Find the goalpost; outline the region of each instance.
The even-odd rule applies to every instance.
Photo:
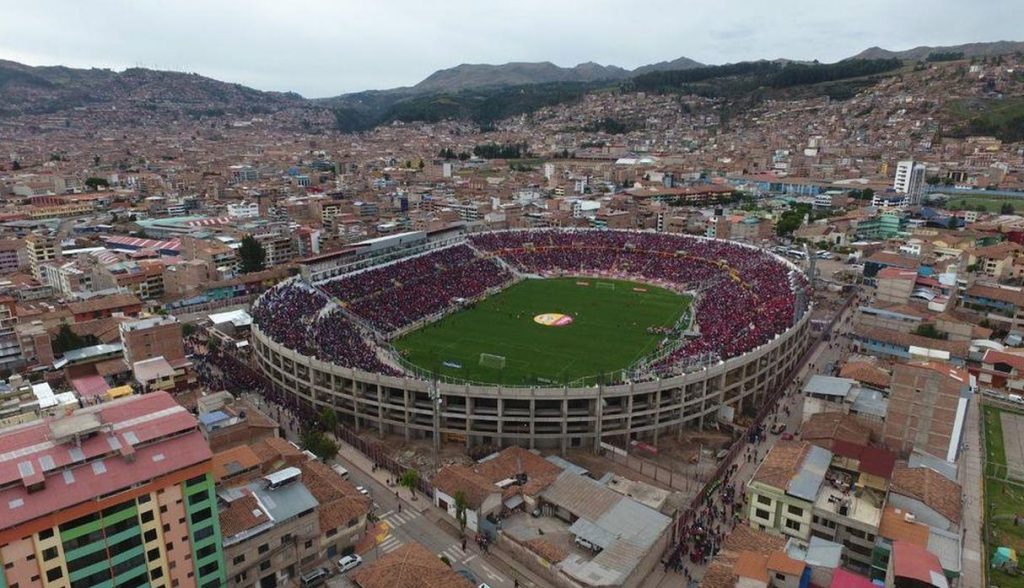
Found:
[[[503,369],[506,364],[506,360],[505,356],[485,353],[480,353],[479,366],[498,369]]]
[[[598,289],[607,289],[614,290],[616,285],[612,282],[597,282],[594,286]]]

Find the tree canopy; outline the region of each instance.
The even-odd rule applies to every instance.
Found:
[[[244,274],[265,270],[266,252],[262,244],[251,235],[247,235],[242,239],[238,254],[240,261],[240,271]]]

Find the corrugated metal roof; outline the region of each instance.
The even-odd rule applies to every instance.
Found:
[[[832,452],[812,444],[809,449],[798,472],[787,486],[787,494],[812,502],[816,499],[817,494],[832,459]]]
[[[825,396],[831,396],[846,397],[852,388],[857,385],[857,381],[852,379],[818,375],[813,375],[804,387],[803,392],[806,394],[813,394]]]

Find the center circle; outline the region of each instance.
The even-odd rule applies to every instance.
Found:
[[[545,326],[554,327],[559,327],[566,326],[572,323],[574,319],[572,316],[560,313],[543,313],[533,317],[534,322]]]

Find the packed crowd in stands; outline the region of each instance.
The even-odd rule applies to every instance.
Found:
[[[671,375],[693,357],[708,361],[736,356],[763,345],[793,325],[797,303],[796,290],[807,286],[805,277],[766,252],[733,243],[671,234],[616,231],[510,231],[475,234],[469,239],[478,250],[497,256],[524,273],[547,275],[599,275],[643,280],[680,290],[696,292],[695,312],[698,335],[666,346],[651,369],[658,374]],[[254,320],[272,339],[299,352],[341,365],[393,375],[401,373],[381,360],[367,333],[347,318],[351,316],[384,335],[456,307],[512,280],[513,276],[503,265],[463,244],[361,271],[312,287],[295,280],[267,292],[253,308]]]
[[[387,333],[414,323],[450,308],[460,299],[470,300],[484,294],[487,290],[504,284],[512,279],[512,275],[493,260],[480,258],[472,249],[464,245],[458,245],[350,275],[321,285],[322,289],[379,331]]]
[[[561,274],[593,274],[634,278],[675,285],[679,289],[697,292],[696,319],[700,334],[661,359],[656,370],[669,373],[683,358],[710,355],[723,359],[747,352],[765,343],[792,326],[796,307],[794,286],[803,286],[802,277],[790,275],[790,269],[766,252],[728,242],[661,233],[644,233],[617,231],[510,231],[475,234],[470,238],[477,248],[494,253],[524,272],[544,275]]]
[[[400,375],[399,371],[382,362],[374,349],[355,326],[337,309],[326,309],[329,301],[320,293],[293,281],[267,292],[253,307],[253,320],[273,340],[300,353],[344,366],[391,375]]]

